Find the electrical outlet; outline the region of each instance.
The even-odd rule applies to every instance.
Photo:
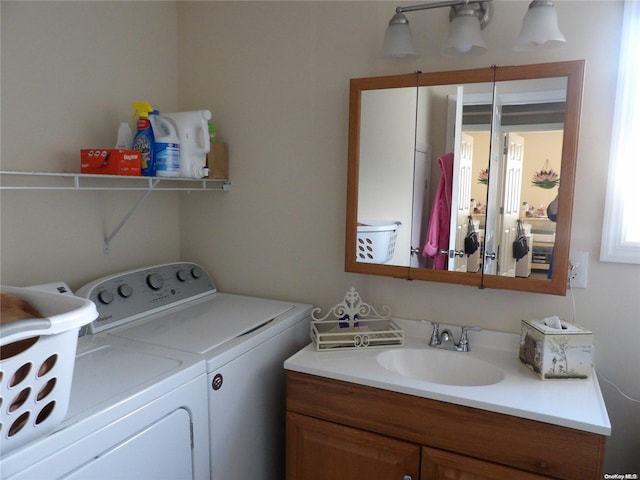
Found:
[[[588,252],[576,252],[570,254],[570,260],[569,283],[572,288],[587,288],[587,279],[589,256]]]

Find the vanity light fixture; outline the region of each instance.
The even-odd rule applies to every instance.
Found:
[[[552,48],[557,46],[561,46],[567,41],[559,29],[557,13],[554,7],[553,1],[545,0],[534,0],[529,6],[528,10],[524,17],[521,31],[513,47],[513,51],[531,51],[540,48]]]
[[[385,35],[382,54],[387,57],[399,58],[417,56],[417,52],[414,46],[409,22],[404,13],[445,7],[450,7],[450,26],[449,35],[442,48],[443,55],[451,56],[483,53],[487,48],[480,31],[485,28],[491,20],[493,12],[492,0],[477,1],[463,0],[446,0],[424,4],[396,8],[396,12],[389,22]],[[513,47],[513,51],[528,51],[543,47],[547,48],[563,45],[566,41],[558,26],[558,20],[553,1],[545,0],[533,0],[524,18],[521,31]]]
[[[492,2],[488,1],[487,2],[469,3],[457,6],[452,6],[450,10],[450,28],[448,37],[442,48],[442,54],[449,56],[454,56],[469,53],[476,54],[483,53],[488,49],[481,34],[481,30],[488,24],[491,18],[493,10],[493,6]]]

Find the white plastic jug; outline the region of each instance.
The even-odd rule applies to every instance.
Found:
[[[175,123],[180,141],[180,151],[181,177],[190,178],[202,178],[208,175],[208,170],[206,167],[206,158],[207,154],[210,150],[210,143],[208,127],[208,122],[212,117],[210,110],[198,110],[185,112],[163,113],[162,116],[170,118]]]

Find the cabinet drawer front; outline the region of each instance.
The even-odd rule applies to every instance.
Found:
[[[460,455],[431,448],[426,447],[422,448],[422,468],[421,479],[436,480],[503,480],[507,479],[528,480],[545,480],[550,478],[500,465]]]
[[[353,480],[402,479],[407,476],[418,480],[420,460],[420,448],[416,445],[348,427],[292,413],[287,413],[287,480],[312,480],[345,479]]]

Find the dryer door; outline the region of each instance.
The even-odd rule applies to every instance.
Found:
[[[113,430],[127,425],[112,425],[107,429],[111,431],[109,435],[90,435],[47,461],[41,462],[21,472],[11,479],[25,479],[59,478],[69,480],[108,480],[119,479],[153,480],[168,478],[175,480],[190,480],[194,478],[192,460],[190,424],[190,417],[185,408],[179,408],[138,431],[133,431],[127,436]],[[120,442],[113,444],[113,438],[117,438]],[[111,441],[105,437],[112,437]]]
[[[192,480],[193,476],[191,453],[190,418],[186,410],[181,408],[177,410],[105,452],[100,456],[81,467],[69,475],[62,478],[73,480],[111,480],[115,478],[128,478],[140,480],[155,480],[164,478]]]

